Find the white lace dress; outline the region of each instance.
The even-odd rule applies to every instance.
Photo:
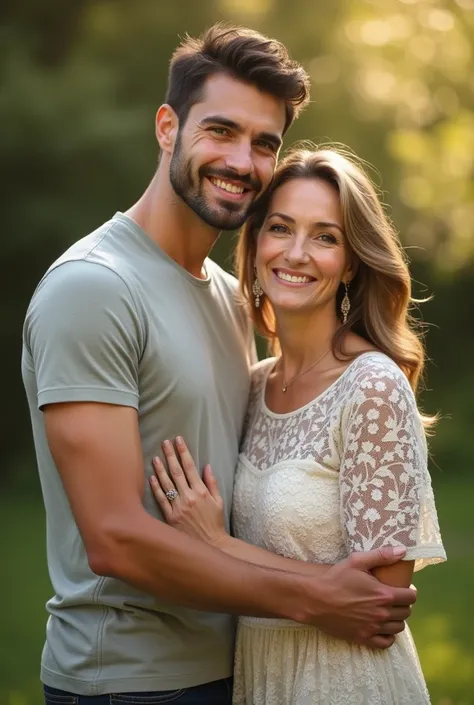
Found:
[[[408,548],[407,559],[416,561],[415,570],[445,559],[428,471],[426,443],[411,389],[402,371],[383,353],[373,352],[361,354],[328,389],[313,401],[292,413],[278,414],[269,411],[264,402],[266,380],[275,360],[264,360],[254,368],[247,420],[234,491],[233,526],[236,537],[291,558],[322,563],[336,563],[351,552],[368,550],[385,545],[403,545]],[[234,705],[421,705],[430,701],[409,628],[397,636],[396,643],[387,650],[373,650],[333,638],[312,627],[285,620],[243,617],[239,619],[235,660]]]

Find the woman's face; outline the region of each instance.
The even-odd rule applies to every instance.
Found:
[[[294,179],[287,182],[276,190],[269,205],[268,212],[257,239],[256,266],[259,281],[275,310],[311,310],[321,306],[335,305],[336,293],[341,282],[350,279],[349,261],[338,192],[335,187],[320,179]]]

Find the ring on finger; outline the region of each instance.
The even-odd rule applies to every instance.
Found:
[[[174,501],[178,496],[178,493],[176,489],[170,489],[165,492],[165,495],[170,502]]]

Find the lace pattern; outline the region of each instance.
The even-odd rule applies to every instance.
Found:
[[[406,629],[388,651],[378,651],[347,643],[328,636],[310,627],[262,629],[239,623],[237,638],[237,660],[234,676],[233,704],[239,705],[425,705],[430,702],[428,692],[422,676],[419,661],[410,631]]]
[[[330,388],[302,408],[287,414],[272,413],[264,403],[265,384],[275,360],[264,360],[253,368],[251,392],[234,491],[233,522],[235,536],[280,554],[306,561],[335,563],[352,552],[401,543],[408,548],[407,559],[415,560],[415,570],[445,559],[427,464],[426,442],[413,394],[404,373],[385,355],[371,351],[356,358]],[[378,652],[335,640],[313,628],[277,620],[242,618],[239,622],[236,655],[234,704],[239,705],[346,705],[400,703],[421,705],[430,701],[411,636],[407,630],[388,651]]]
[[[241,457],[257,470],[266,471],[287,462],[311,461],[314,470],[338,473],[341,521],[347,552],[370,550],[385,545],[405,545],[408,549],[407,559],[416,559],[415,570],[445,559],[427,464],[427,450],[425,437],[413,393],[405,376],[395,363],[382,353],[370,352],[358,357],[330,388],[304,407],[288,414],[273,414],[264,403],[265,383],[275,360],[265,360],[254,368]],[[234,512],[235,516],[246,509],[240,505]]]

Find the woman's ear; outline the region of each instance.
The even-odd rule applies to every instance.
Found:
[[[170,154],[172,153],[175,145],[176,139],[179,129],[179,120],[174,110],[167,104],[163,104],[159,109],[156,115],[155,126],[156,137],[161,150]]]
[[[359,266],[359,260],[353,253],[350,257],[350,260],[344,272],[342,279],[343,282],[350,283],[355,276],[358,270]]]

